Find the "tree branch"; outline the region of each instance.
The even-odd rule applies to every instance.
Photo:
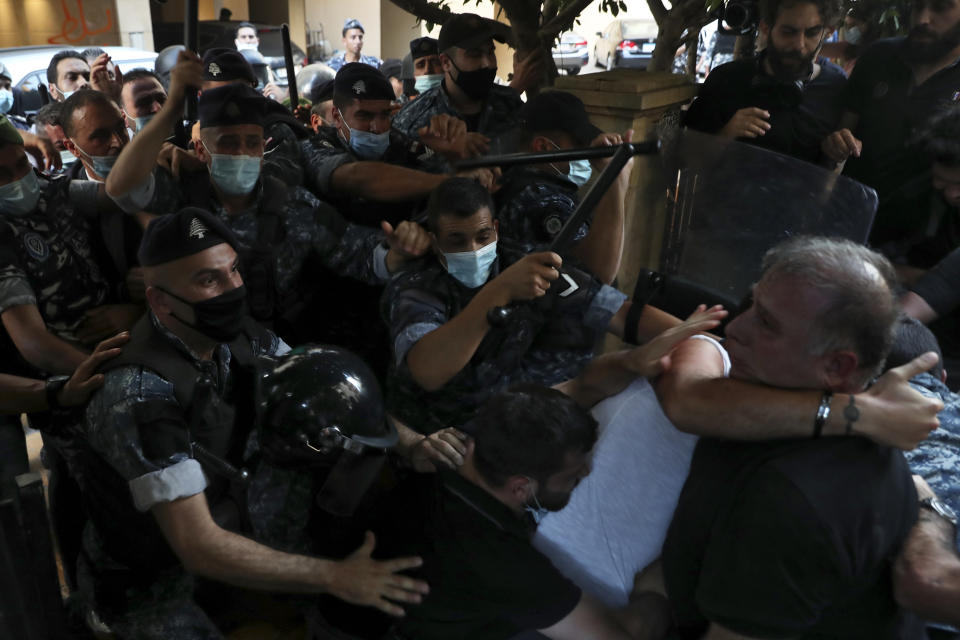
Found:
[[[647,4],[655,21],[660,26],[667,16],[668,11],[661,0],[647,0]]]
[[[574,21],[584,9],[594,2],[594,0],[577,0],[574,2],[570,2],[551,19],[542,26],[539,30],[539,34],[544,41],[551,41],[562,32],[572,28]]]
[[[438,25],[442,25],[454,14],[448,11],[444,11],[437,5],[433,5],[424,0],[389,0],[396,6],[422,20]]]

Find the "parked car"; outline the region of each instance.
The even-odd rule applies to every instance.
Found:
[[[595,64],[610,70],[620,67],[646,69],[653,55],[658,28],[654,20],[634,19],[618,19],[613,21],[601,32],[596,32],[599,37],[594,48]]]
[[[589,55],[588,43],[585,38],[571,31],[562,33],[557,43],[552,49],[552,57],[558,70],[562,69],[566,71],[568,75],[575,75],[579,73],[582,67],[588,65]]]
[[[287,84],[281,32],[281,26],[254,23],[260,41],[258,50],[270,68],[277,84],[283,86]],[[241,21],[199,21],[198,26],[198,50],[201,55],[208,49],[218,47],[235,48],[235,32]],[[182,44],[184,39],[184,27],[182,22],[154,23],[153,31],[155,48],[159,51],[170,45]],[[290,43],[296,72],[309,63],[303,50],[295,43]]]
[[[42,45],[8,48],[0,48],[0,59],[11,74],[12,86],[19,88],[23,93],[24,111],[30,116],[42,106],[42,99],[38,87],[47,85],[46,71],[51,59],[57,52],[67,49],[74,49],[80,51],[88,47],[55,46]],[[102,47],[122,72],[138,68],[153,69],[157,54],[154,52],[127,47],[106,46]]]

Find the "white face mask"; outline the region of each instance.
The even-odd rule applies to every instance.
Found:
[[[258,47],[258,42],[245,42],[235,41],[235,44],[238,51],[249,50],[257,51]]]

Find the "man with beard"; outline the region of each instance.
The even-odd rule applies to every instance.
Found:
[[[811,162],[819,161],[820,140],[837,126],[843,111],[842,98],[845,80],[842,70],[832,63],[815,61],[827,28],[837,13],[836,0],[767,0],[761,4],[760,29],[769,44],[757,57],[724,64],[712,71],[686,117],[685,125],[693,129],[751,143]]]
[[[880,247],[915,231],[926,224],[928,216],[916,214],[931,190],[930,172],[931,163],[921,144],[913,144],[914,133],[935,114],[960,100],[960,0],[919,0],[913,5],[910,34],[906,37],[878,41],[861,56],[847,86],[845,104],[847,110],[839,129],[824,139],[822,149],[831,162],[844,167],[845,174],[877,190],[880,202],[871,236],[872,243]]]

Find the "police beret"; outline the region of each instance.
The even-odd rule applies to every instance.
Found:
[[[522,125],[527,131],[564,131],[570,133],[579,144],[587,145],[603,131],[590,122],[582,101],[576,96],[570,93],[559,91],[545,91],[530,99],[521,109],[519,114]]]
[[[206,51],[203,57],[204,79],[208,81],[229,81],[242,80],[254,85],[258,83],[251,65],[241,53],[235,49],[223,48],[213,48]]]
[[[247,124],[262,125],[267,112],[268,100],[249,86],[244,84],[229,84],[204,91],[200,95],[198,103],[198,118],[201,128]]]
[[[507,40],[498,32],[494,28],[492,20],[487,20],[473,13],[455,14],[444,23],[439,34],[438,45],[439,51],[445,51],[454,46],[464,49],[474,48],[484,44],[487,40],[494,39],[503,43]]]
[[[356,62],[345,64],[337,73],[334,80],[334,95],[361,100],[395,100],[395,93],[390,83],[378,69],[363,63]]]
[[[387,59],[381,64],[380,69],[381,73],[387,78],[401,78],[402,67],[402,63],[400,59]]]
[[[187,207],[176,213],[159,216],[151,220],[143,235],[138,252],[138,259],[142,266],[149,267],[167,263],[178,259],[196,254],[213,246],[225,243],[236,249],[238,245],[235,235],[212,213],[198,207]]]
[[[5,115],[0,115],[0,143],[23,145],[24,143],[21,135],[10,121]]]
[[[356,18],[352,18],[346,20],[343,27],[343,34],[345,35],[346,31],[350,29],[359,29],[360,31],[365,33],[364,29],[361,23]]]
[[[313,87],[309,97],[312,103],[315,104],[333,99],[334,87],[335,80],[332,78],[316,84]]]
[[[410,52],[413,59],[431,55],[438,55],[438,42],[436,39],[429,37],[422,37],[410,41]]]

